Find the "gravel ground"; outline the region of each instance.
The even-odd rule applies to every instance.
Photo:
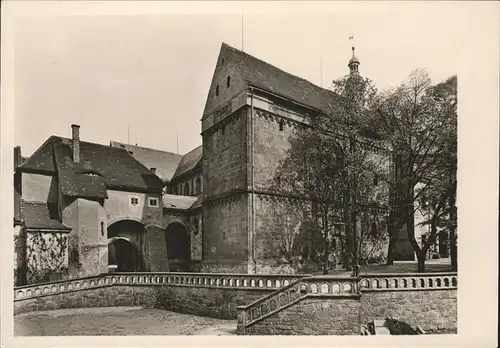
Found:
[[[102,308],[68,309],[34,312],[21,314],[14,317],[14,330],[16,336],[73,336],[122,335],[229,335],[234,334],[236,327],[236,322],[231,320],[222,320],[177,313],[158,309],[149,309],[138,307],[106,307]]]

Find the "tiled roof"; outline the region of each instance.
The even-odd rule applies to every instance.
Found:
[[[201,165],[202,155],[202,146],[199,146],[183,156],[182,159],[179,164],[175,173],[174,178],[179,176],[193,169],[199,165]]]
[[[59,230],[70,231],[71,229],[60,222],[57,218],[57,205],[51,206],[49,204],[40,202],[24,202],[23,206],[22,215],[27,229],[40,229]]]
[[[332,105],[339,96],[329,90],[320,87],[304,79],[286,72],[268,63],[228,45],[222,42],[220,54],[226,61],[230,60],[236,63],[242,77],[249,85],[272,93],[317,110],[327,114],[333,111]]]
[[[199,196],[198,196],[196,201],[195,202],[189,209],[192,210],[202,207],[203,200],[203,196],[201,195]]]
[[[182,155],[172,153],[164,151],[143,147],[126,144],[114,141],[110,141],[110,145],[113,147],[120,148],[127,150],[131,155],[148,168],[156,168],[156,174],[163,181],[170,181],[174,175],[177,168],[182,158]]]
[[[162,190],[163,185],[160,179],[123,149],[88,142],[80,141],[80,163],[74,163],[72,159],[72,140],[67,138],[52,136],[24,163],[19,167],[23,171],[37,172],[41,171],[55,174],[57,169],[59,181],[59,186],[63,195],[86,198],[107,198],[106,188],[121,189],[142,192],[157,192]]]
[[[171,209],[183,210],[187,210],[193,206],[193,204],[199,199],[196,197],[188,196],[184,196],[168,194],[164,194],[162,199],[163,201],[163,207]]]

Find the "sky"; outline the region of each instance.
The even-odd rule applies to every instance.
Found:
[[[340,9],[333,6],[307,11],[223,11],[171,13],[142,13],[138,11],[123,15],[76,12],[70,15],[36,14],[21,16],[15,21],[14,80],[14,143],[21,146],[23,155],[31,155],[50,135],[71,136],[71,123],[79,124],[81,140],[107,144],[112,140],[184,154],[201,144],[201,118],[219,50],[222,42],[243,50],[284,70],[325,87],[333,80],[348,73],[347,64],[352,55],[351,46],[355,45],[362,75],[371,78],[379,89],[394,87],[407,77],[413,69],[425,68],[435,83],[457,73],[459,31],[463,27],[462,12],[452,11],[445,1],[431,6],[413,6],[410,2],[398,6],[353,6]]]

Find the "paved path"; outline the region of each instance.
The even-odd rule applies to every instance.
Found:
[[[21,314],[14,317],[14,328],[16,336],[72,336],[89,335],[93,336],[102,335],[234,335],[236,330],[236,321],[215,319],[171,312],[159,309],[149,309],[138,307],[106,307],[102,308],[66,309],[35,312]]]

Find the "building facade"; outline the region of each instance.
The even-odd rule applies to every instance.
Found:
[[[289,230],[298,232],[307,217],[297,212],[296,199],[270,189],[271,182],[296,130],[311,124],[314,118],[328,113],[337,96],[331,92],[234,48],[222,43],[201,121],[202,145],[182,155],[112,141],[108,146],[79,141],[79,126],[73,126],[71,139],[52,136],[28,159],[21,158],[19,147],[15,151],[16,261],[20,283],[80,276],[117,270],[237,272],[242,273],[291,273],[297,271],[277,253],[283,233]],[[413,259],[413,252],[404,233],[399,233],[397,248],[400,259]],[[391,171],[390,152],[374,149],[373,155]],[[63,250],[54,257],[59,260],[50,266],[40,261],[44,252],[54,256],[52,249]],[[359,60],[353,56],[349,64],[351,74],[358,75]]]

